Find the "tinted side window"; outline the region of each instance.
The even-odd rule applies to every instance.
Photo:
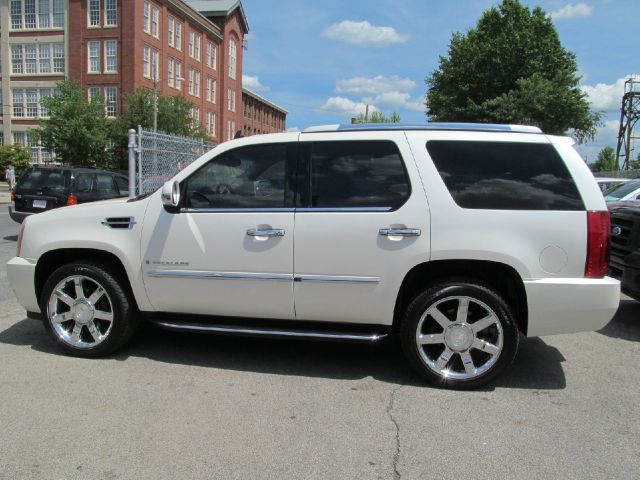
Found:
[[[114,181],[112,176],[107,174],[97,174],[97,190],[99,194],[118,195],[119,193],[115,186]]]
[[[427,146],[429,154],[456,203],[463,208],[476,209],[520,210],[560,210],[569,211],[584,210],[584,205],[574,182],[560,156],[552,145],[542,144],[501,142],[456,141],[428,141]]]
[[[293,164],[286,159],[293,154],[291,145],[284,144],[266,144],[239,148],[222,154],[214,158],[189,178],[185,190],[186,206],[192,208],[282,208],[287,206],[292,183],[289,177],[293,174],[288,166]]]
[[[124,177],[116,176],[114,178],[119,191],[119,195],[125,197],[129,195],[128,184],[128,179]]]
[[[399,150],[393,142],[385,141],[353,141],[349,142],[318,142],[310,145],[311,208],[344,208],[375,207],[393,209],[400,207],[410,195],[410,183]]]
[[[75,179],[76,184],[75,191],[76,193],[80,193],[82,194],[87,193],[91,193],[93,186],[93,182],[94,176],[93,174],[79,173],[81,174],[76,174]]]

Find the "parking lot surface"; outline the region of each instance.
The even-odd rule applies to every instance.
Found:
[[[409,371],[399,351],[393,345],[367,346],[183,335],[145,328],[130,346],[108,359],[86,360],[62,356],[53,349],[40,322],[27,319],[8,286],[4,265],[15,253],[18,226],[9,219],[5,204],[0,207],[0,479],[199,479],[294,478],[343,479],[508,478],[537,479],[636,478],[640,469],[640,412],[640,304],[625,298],[614,320],[599,332],[529,339],[522,344],[515,363],[493,387],[471,392],[456,392],[427,387]]]

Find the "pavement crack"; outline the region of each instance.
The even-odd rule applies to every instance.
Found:
[[[391,392],[386,410],[386,412],[394,426],[395,430],[395,448],[392,465],[393,465],[393,479],[398,480],[402,477],[401,476],[398,470],[398,465],[400,454],[400,428],[398,422],[394,416],[393,411],[394,406],[395,402],[396,393],[404,386],[402,385],[399,386],[394,388]]]

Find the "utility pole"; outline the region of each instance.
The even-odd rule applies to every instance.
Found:
[[[369,110],[369,106],[367,103],[365,111],[365,116],[364,123],[368,123]]]
[[[631,157],[633,150],[633,141],[639,137],[633,135],[635,125],[640,118],[640,78],[634,76],[625,81],[625,88],[622,103],[616,155],[616,170],[624,170],[629,169]]]

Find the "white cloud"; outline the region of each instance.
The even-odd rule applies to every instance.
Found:
[[[356,116],[360,114],[364,114],[366,109],[366,103],[362,102],[355,102],[347,98],[338,96],[329,98],[320,108],[323,110],[336,113],[343,115],[347,115]],[[373,105],[369,105],[369,113],[378,109]]]
[[[345,20],[329,27],[322,33],[325,37],[336,40],[359,46],[370,47],[381,47],[405,42],[409,39],[409,35],[399,34],[393,27],[379,26],[375,26],[367,21],[359,21]]]
[[[425,111],[424,99],[412,100],[410,94],[405,92],[392,91],[383,93],[374,97],[367,97],[363,99],[367,103],[373,103],[381,107],[386,107],[393,110],[400,110],[404,109],[416,111]]]
[[[575,4],[568,4],[558,10],[552,12],[551,15],[552,19],[556,20],[569,19],[580,17],[591,16],[593,9],[593,7],[583,2]]]
[[[619,111],[624,93],[624,82],[633,75],[628,75],[618,79],[612,84],[599,83],[594,86],[587,85],[581,86],[582,90],[586,93],[593,109],[597,111],[601,111],[610,112]]]
[[[372,78],[360,77],[356,77],[348,79],[338,80],[336,90],[339,93],[346,93],[362,95],[378,95],[390,92],[408,92],[414,89],[416,85],[414,81],[408,78],[402,78],[397,75],[387,77],[382,75],[379,75]]]
[[[243,87],[255,92],[266,92],[270,90],[269,86],[262,85],[260,81],[258,76],[243,75],[242,78]]]

